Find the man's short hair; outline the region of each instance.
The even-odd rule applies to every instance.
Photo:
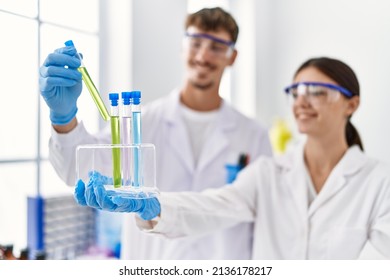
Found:
[[[194,26],[205,31],[218,31],[222,30],[226,31],[230,34],[232,42],[236,43],[238,36],[239,29],[237,24],[231,14],[218,7],[213,8],[204,8],[194,13],[188,15],[185,22],[185,27],[186,29],[191,26]]]

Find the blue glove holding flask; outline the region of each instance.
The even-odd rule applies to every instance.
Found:
[[[109,190],[105,190],[104,185],[108,183],[110,179],[97,173],[93,173],[86,187],[82,180],[79,180],[76,185],[74,196],[77,203],[83,206],[89,206],[101,210],[116,212],[136,212],[144,220],[150,220],[158,216],[161,211],[160,203],[156,197],[142,198],[123,197],[117,192]]]
[[[76,69],[81,65],[81,61],[76,55],[76,50],[74,46],[60,48],[49,54],[40,69],[39,85],[41,94],[50,109],[50,119],[52,124],[61,125],[67,124],[76,116],[77,110],[77,100],[81,93],[82,89],[82,78],[81,73]]]

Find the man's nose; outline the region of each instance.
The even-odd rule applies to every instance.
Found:
[[[202,44],[199,48],[196,54],[196,59],[200,61],[207,61],[212,57],[212,53],[208,45],[204,44]]]

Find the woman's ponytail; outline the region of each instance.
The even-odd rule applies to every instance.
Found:
[[[348,120],[346,126],[346,138],[348,146],[350,147],[354,145],[358,145],[363,152],[364,150],[363,145],[359,134],[357,130],[350,121],[351,120]]]

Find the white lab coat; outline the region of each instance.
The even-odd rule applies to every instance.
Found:
[[[185,125],[180,115],[179,104],[179,93],[176,89],[169,95],[144,106],[142,110],[142,143],[152,143],[156,146],[157,186],[163,192],[180,191],[199,191],[208,188],[221,186],[225,184],[226,176],[225,163],[237,163],[240,153],[247,153],[252,161],[260,155],[268,155],[272,153],[267,131],[255,121],[244,116],[224,102],[218,115],[215,132],[209,137],[207,144],[202,151],[197,168],[195,167],[190,143]],[[136,226],[132,214],[125,214],[122,231],[123,233],[121,258],[126,259],[250,259],[252,244],[252,223],[242,223],[230,229],[221,230],[207,236],[199,237],[188,237],[174,240],[152,237],[140,231]],[[109,143],[110,139],[109,130],[94,136],[87,133],[81,123],[71,132],[65,135],[61,135],[53,132],[50,144],[50,159],[57,172],[68,184],[73,185],[75,181],[74,174],[74,152],[76,145],[88,143]]]
[[[229,227],[241,222],[255,222],[254,232],[253,259],[357,259],[367,242],[384,257],[390,258],[390,167],[367,157],[354,145],[347,152],[333,170],[320,193],[309,206],[308,199],[308,185],[302,147],[293,152],[278,158],[261,157],[241,172],[233,185],[200,193],[163,194],[160,201],[162,206],[161,218],[151,232],[171,237],[201,234],[225,227]],[[138,220],[139,224],[145,230],[149,229]]]

